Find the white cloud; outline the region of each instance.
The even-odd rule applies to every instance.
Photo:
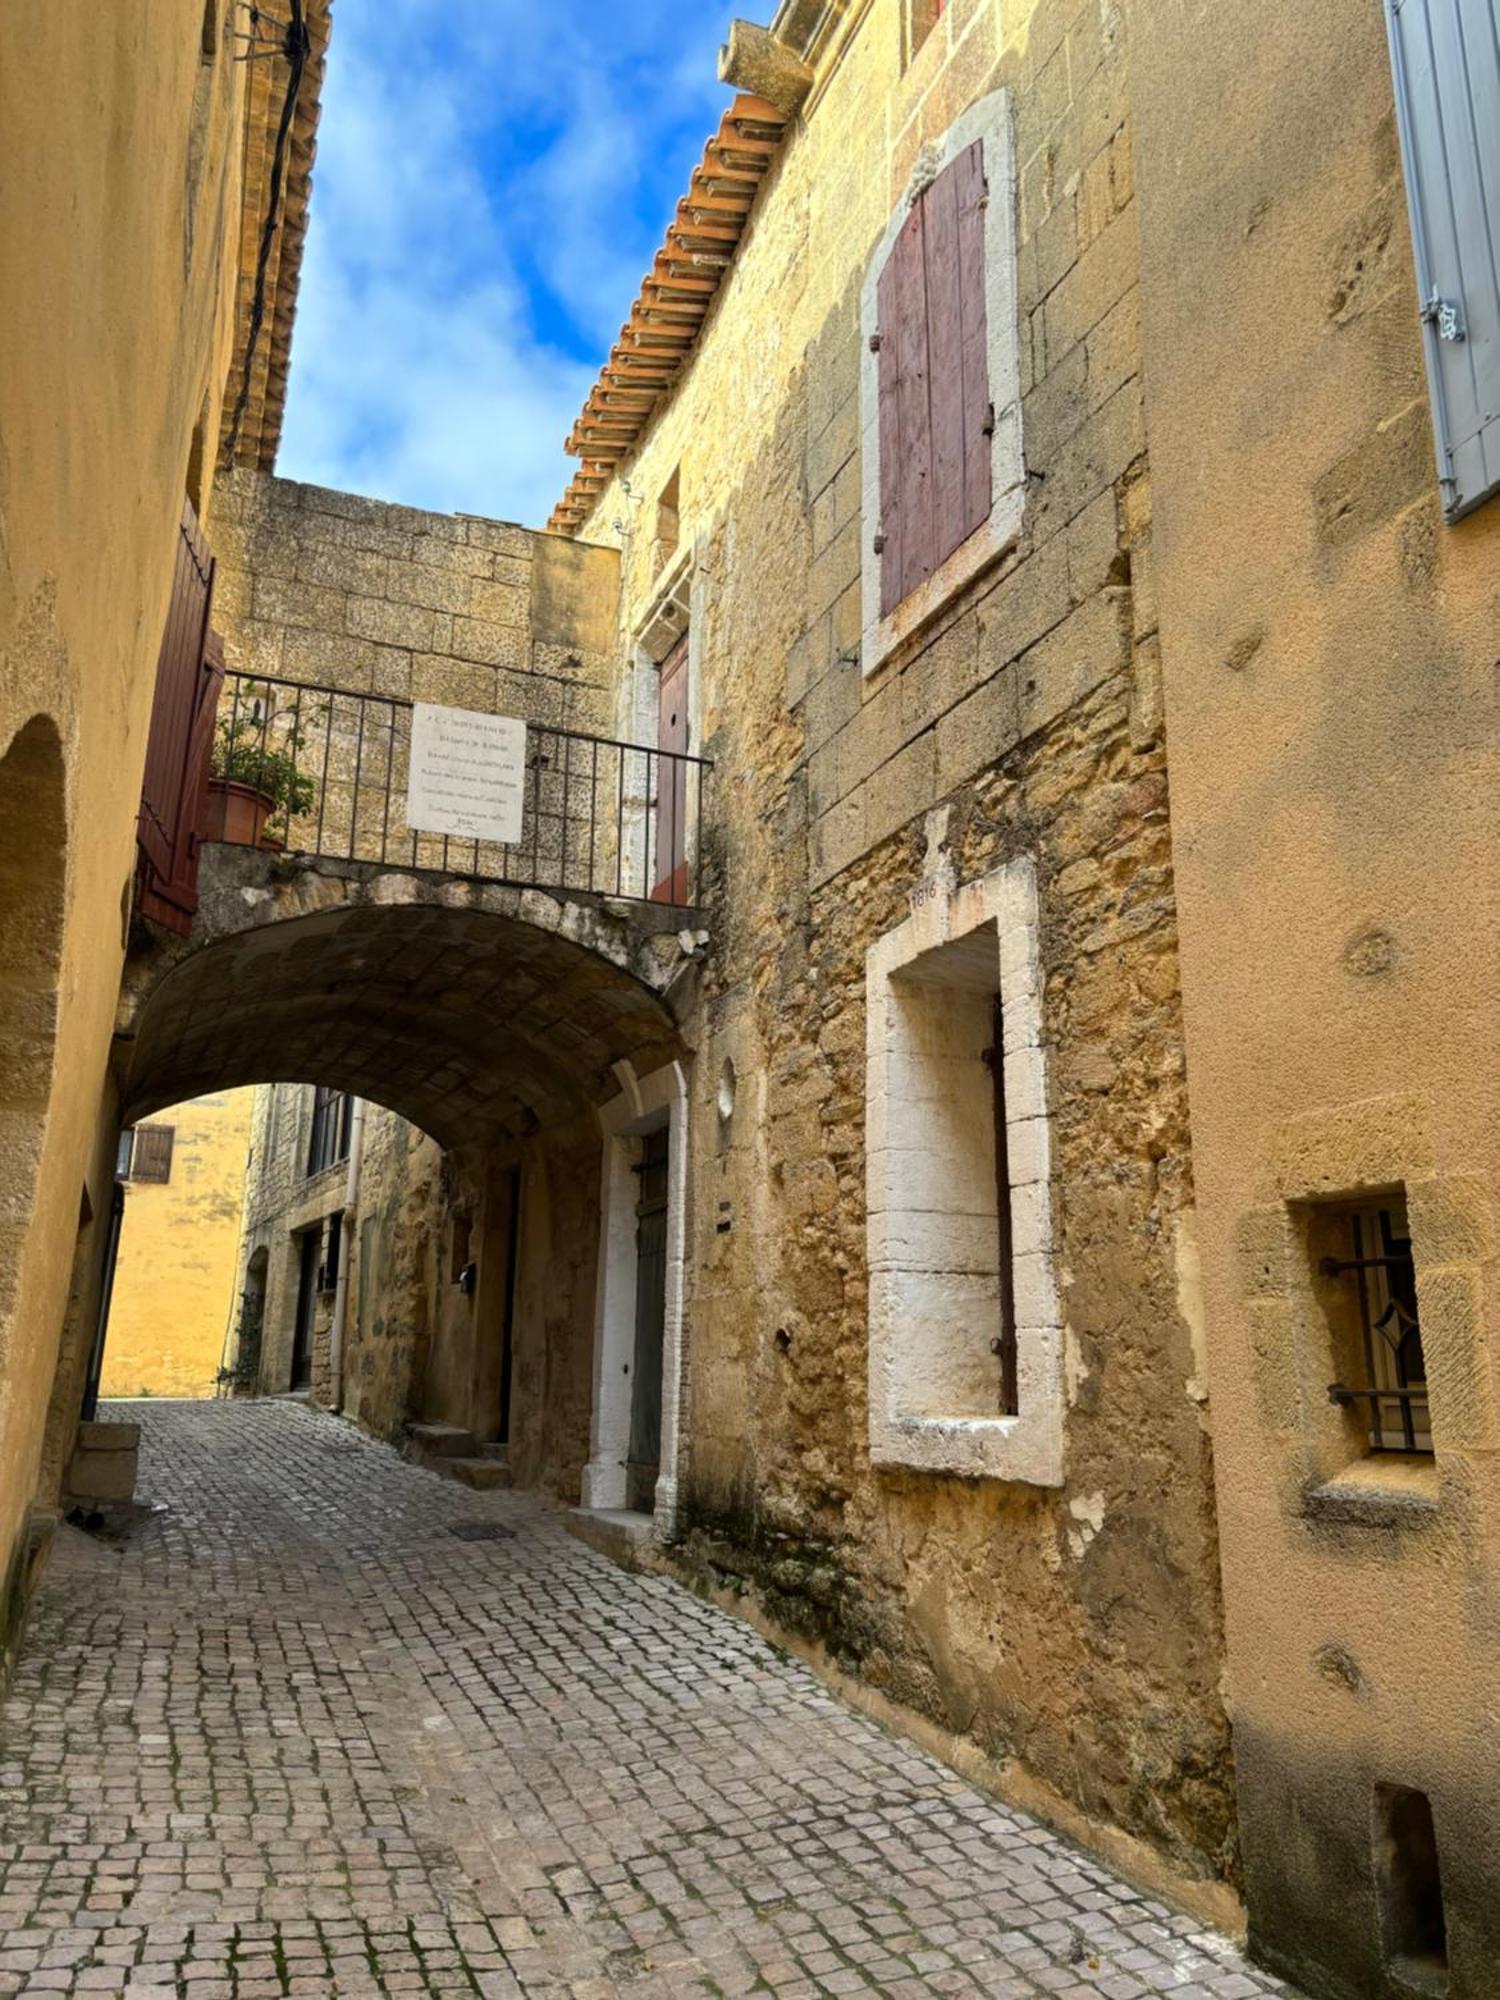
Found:
[[[714,79],[713,54],[730,8],[681,0],[638,0],[624,8],[592,0],[390,0],[342,0],[336,7],[280,470],[284,475],[435,508],[469,511],[541,524],[572,471],[561,442],[624,315],[694,157],[726,98]]]

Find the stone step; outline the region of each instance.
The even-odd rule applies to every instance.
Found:
[[[647,1567],[652,1544],[653,1520],[650,1514],[618,1510],[576,1508],[564,1515],[563,1525],[569,1533],[628,1571]]]
[[[471,1431],[458,1426],[440,1422],[408,1423],[406,1431],[410,1454],[422,1462],[443,1458],[467,1457],[475,1452],[478,1443]]]
[[[447,1457],[432,1468],[478,1491],[508,1488],[512,1485],[513,1477],[510,1467],[504,1460],[488,1456]]]

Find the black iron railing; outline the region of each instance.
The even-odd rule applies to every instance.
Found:
[[[502,842],[416,830],[405,820],[413,706],[406,700],[233,672],[227,677],[219,709],[204,838],[279,849],[292,854],[370,862],[479,880],[690,907],[697,904],[703,787],[711,764],[704,758],[528,722],[518,838]]]

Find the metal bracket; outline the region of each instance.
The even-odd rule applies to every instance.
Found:
[[[1435,325],[1440,338],[1449,342],[1461,342],[1467,339],[1461,304],[1457,301],[1445,299],[1435,290],[1421,306],[1419,316],[1423,323]]]

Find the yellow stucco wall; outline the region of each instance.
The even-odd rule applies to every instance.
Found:
[[[1316,7],[1216,10],[1211,31],[1185,7],[1142,8],[1134,57],[1147,379],[1184,999],[1241,1819],[1253,1942],[1282,1971],[1321,1994],[1385,1992],[1373,1827],[1382,1785],[1425,1792],[1434,1814],[1454,1997],[1500,1992],[1500,1315],[1500,908],[1498,904],[1500,497],[1452,526],[1441,515],[1388,48],[1378,5],[1326,0]],[[1406,1186],[1436,1453],[1425,1467],[1365,1458],[1363,1432],[1326,1399],[1336,1357],[1307,1220],[1317,1204]]]
[[[213,1395],[235,1280],[253,1092],[238,1090],[204,1097],[158,1114],[149,1122],[174,1128],[175,1137],[170,1180],[163,1184],[133,1181],[128,1188],[101,1384],[104,1396],[200,1397]]]
[[[61,3],[0,8],[0,609],[0,842],[14,863],[0,869],[0,933],[8,942],[0,990],[0,1572],[0,1629],[16,1604],[22,1522],[46,1475],[43,1443],[71,1282],[76,1326],[89,1320],[80,1277],[108,1211],[111,1146],[98,1125],[122,959],[147,726],[195,425],[218,410],[229,365],[238,256],[244,64],[204,55],[204,0],[154,0],[150,8]],[[17,737],[29,730],[25,757],[8,761]]]

